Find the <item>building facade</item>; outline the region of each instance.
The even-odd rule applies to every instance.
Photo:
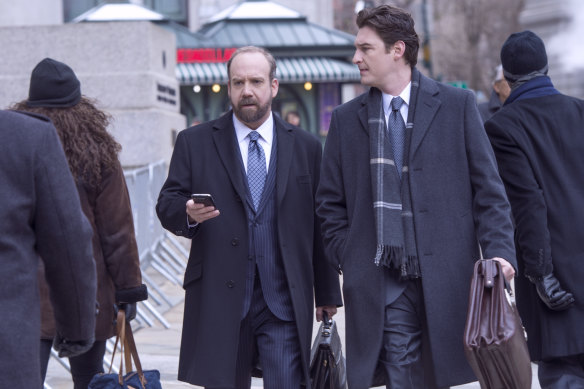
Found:
[[[352,96],[349,89],[342,86],[358,83],[360,78],[358,68],[351,63],[354,36],[337,30],[310,23],[304,15],[292,9],[270,1],[256,1],[244,1],[217,14],[194,33],[179,24],[160,22],[159,25],[173,32],[177,38],[177,78],[181,86],[181,104],[183,113],[191,123],[214,119],[230,109],[226,86],[227,82],[226,62],[238,47],[252,45],[264,47],[273,54],[277,62],[277,76],[280,86],[278,95],[273,103],[273,110],[284,118],[290,110],[299,113],[301,127],[325,137],[333,108]]]

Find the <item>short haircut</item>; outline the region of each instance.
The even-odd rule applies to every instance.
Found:
[[[399,8],[389,5],[383,5],[373,8],[365,8],[358,13],[356,21],[358,28],[369,27],[376,31],[385,44],[386,50],[390,50],[390,47],[398,41],[403,41],[406,47],[404,55],[405,60],[412,68],[416,65],[417,61],[419,45],[419,38],[414,28],[414,21],[409,13]]]
[[[263,48],[255,46],[245,46],[237,49],[231,56],[227,63],[227,67],[228,79],[231,80],[230,69],[233,60],[237,55],[247,53],[259,53],[263,54],[267,61],[270,67],[269,79],[271,81],[276,78],[276,63],[275,59],[270,52]]]

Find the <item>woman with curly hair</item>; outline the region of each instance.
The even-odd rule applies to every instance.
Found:
[[[118,154],[122,148],[107,131],[110,117],[95,106],[94,102],[81,94],[79,81],[71,68],[63,63],[46,57],[34,68],[31,77],[28,99],[14,105],[12,109],[40,114],[49,117],[55,125],[65,152],[71,172],[75,179],[83,211],[94,229],[92,243],[97,275],[97,313],[94,345],[89,351],[69,359],[75,389],[85,389],[94,375],[103,371],[103,362],[106,340],[115,335],[115,311],[119,308],[125,308],[127,319],[132,320],[136,314],[136,302],[147,299],[147,290],[141,279],[140,265],[128,192]],[[39,269],[39,277],[42,305],[41,358],[41,373],[44,382],[52,341],[60,335],[55,332],[55,323],[43,270]]]

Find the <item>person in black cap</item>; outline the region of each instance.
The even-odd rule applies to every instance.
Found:
[[[584,283],[584,152],[584,101],[564,95],[555,89],[547,74],[548,64],[544,42],[530,30],[510,35],[501,50],[501,62],[512,91],[501,110],[485,123],[485,127],[494,149],[512,207],[516,228],[516,243],[520,277],[516,281],[518,307],[528,333],[528,344],[532,360],[539,362],[538,374],[542,388],[584,388]]]
[[[29,89],[29,97],[25,104],[29,107],[37,107],[60,108],[72,107],[76,105],[80,102],[81,98],[80,82],[71,68],[65,64],[50,58],[45,58],[34,68],[31,77]]]
[[[80,83],[74,72],[68,65],[50,58],[44,58],[32,71],[28,99],[16,104],[13,109],[41,114],[50,118],[55,125],[66,155],[70,169],[75,179],[83,211],[89,220],[93,231],[93,254],[97,271],[97,297],[99,309],[96,321],[94,346],[84,354],[69,359],[75,389],[86,388],[94,375],[103,371],[103,359],[105,351],[106,340],[115,334],[114,318],[116,308],[125,309],[127,319],[132,320],[136,314],[136,302],[147,299],[146,286],[142,284],[140,266],[129,196],[118,154],[121,147],[107,131],[109,116],[95,106],[94,102],[81,94]],[[56,336],[54,319],[48,291],[43,272],[39,272],[42,306],[41,359],[41,375],[45,377],[52,339]]]

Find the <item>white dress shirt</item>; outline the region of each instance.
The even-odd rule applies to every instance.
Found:
[[[399,95],[403,100],[404,102],[401,107],[400,110],[404,123],[408,124],[407,123],[408,114],[411,88],[411,80],[404,89]],[[390,95],[382,92],[383,102],[383,106],[385,117],[386,125],[387,125],[389,117],[392,111],[391,106],[391,101],[395,96]]]
[[[271,111],[270,115],[266,121],[259,126],[256,130],[260,136],[258,139],[259,144],[263,149],[266,161],[266,172],[268,172],[271,153],[273,138],[274,121]],[[246,173],[247,171],[248,150],[250,139],[248,135],[252,130],[239,120],[234,113],[233,120],[235,131],[243,162]]]

